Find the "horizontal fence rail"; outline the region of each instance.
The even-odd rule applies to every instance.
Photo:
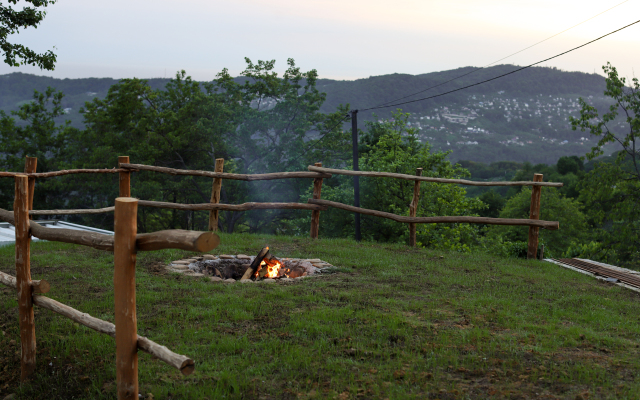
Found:
[[[483,217],[461,216],[414,217],[401,216],[390,213],[351,206],[336,202],[326,200],[310,199],[307,201],[312,204],[323,205],[357,213],[385,218],[404,223],[462,223],[485,224],[500,225],[523,226],[531,226],[551,230],[555,230],[559,229],[559,222],[527,219],[512,219]]]
[[[312,166],[308,166],[308,170],[313,172],[354,176],[377,177],[381,177],[394,178],[413,181],[421,181],[438,183],[459,184],[473,186],[535,186],[558,187],[562,187],[564,183],[558,182],[545,182],[523,181],[486,182],[479,182],[461,179],[454,179],[436,178],[412,175],[385,172],[365,171],[358,171],[334,169]]]
[[[45,280],[31,280],[30,285],[32,289],[33,293],[40,293],[42,294],[47,293],[50,289],[50,284]],[[15,287],[16,283],[16,278],[8,274],[4,273],[0,271],[0,282],[6,285],[11,287]]]
[[[128,170],[120,169],[112,168],[114,169],[82,169],[64,170],[41,173],[12,172],[8,172],[0,171],[0,177],[6,177],[27,176],[31,178],[46,178],[66,175],[77,174],[99,174],[106,173],[110,174],[113,173],[128,172]]]
[[[142,170],[158,172],[173,175],[201,176],[205,177],[226,179],[248,181],[271,180],[280,179],[303,178],[330,178],[332,174],[312,172],[283,172],[260,174],[240,174],[192,170],[185,170],[136,164],[123,163],[119,166],[130,171]]]
[[[217,247],[220,240],[218,236],[211,232],[205,232],[181,230],[167,230],[136,235],[136,250],[141,251],[152,251],[164,249],[180,249],[199,252],[207,252]],[[30,221],[30,233],[38,239],[83,245],[101,250],[114,251],[114,236],[98,233],[81,231],[69,229],[46,228],[34,221]],[[0,220],[15,225],[14,213],[0,208]]]
[[[249,202],[241,204],[208,203],[192,204],[186,204],[166,202],[139,200],[139,206],[158,208],[197,211],[221,210],[226,211],[245,211],[257,209],[294,209],[324,211],[328,207],[311,204],[303,203],[269,203]],[[99,214],[101,213],[114,212],[115,206],[98,209],[43,210],[30,210],[29,215],[64,215],[87,214]]]
[[[111,212],[115,210],[115,206],[110,206],[112,207],[108,207],[97,209],[80,209],[58,210],[30,210],[28,215],[65,215],[88,214],[97,214]]]
[[[106,334],[115,338],[116,328],[114,324],[94,317],[86,313],[83,313],[71,307],[45,296],[33,296],[33,303],[39,306],[64,316],[76,322],[100,333]],[[178,369],[185,375],[191,374],[194,370],[194,361],[187,357],[173,352],[167,348],[156,343],[145,337],[138,336],[138,348],[154,356],[168,364]],[[16,278],[8,274],[0,272],[0,283],[13,288],[17,288]]]
[[[266,203],[250,202],[236,205],[230,204],[216,203],[184,204],[165,202],[139,200],[139,205],[149,207],[162,208],[197,211],[200,210],[204,211],[213,210],[240,211],[245,211],[257,209],[290,209],[313,210],[323,211],[328,208],[324,206],[304,203]]]

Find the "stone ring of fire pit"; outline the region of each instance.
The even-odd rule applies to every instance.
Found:
[[[282,273],[275,279],[268,278],[254,281],[252,280],[240,280],[244,273],[256,256],[249,256],[241,254],[235,255],[223,255],[217,256],[206,254],[203,256],[174,261],[166,268],[170,272],[182,273],[187,276],[200,277],[208,277],[213,282],[236,283],[234,282],[249,283],[260,282],[269,283],[273,283],[277,281],[288,282],[304,278],[321,273],[334,266],[326,262],[318,259],[278,258],[278,260],[283,263]]]

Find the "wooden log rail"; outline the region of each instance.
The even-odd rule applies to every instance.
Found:
[[[66,175],[75,174],[93,174],[112,173],[129,172],[128,169],[114,169],[82,169],[64,170],[41,173],[10,172],[0,171],[0,177],[13,177],[21,175],[27,176],[31,178],[46,178]]]
[[[115,338],[116,326],[112,323],[99,319],[77,310],[64,304],[45,296],[33,296],[33,303],[39,306],[64,316],[78,323],[98,332],[103,333]],[[167,348],[156,343],[145,337],[137,336],[137,347],[142,350],[178,369],[185,375],[191,374],[194,370],[194,361],[186,356],[180,355],[173,352]],[[16,278],[6,273],[0,272],[0,283],[13,288],[17,288]],[[47,281],[32,281],[32,285],[38,284],[39,285]]]
[[[453,179],[437,178],[395,173],[367,171],[358,171],[334,169],[312,166],[308,166],[309,171],[320,173],[348,175],[357,176],[394,178],[413,181],[421,181],[439,183],[459,184],[473,186],[535,186],[558,187],[562,187],[564,183],[558,182],[546,182],[524,181],[485,182],[479,182],[461,179]]]
[[[214,210],[243,211],[258,209],[296,209],[318,211],[324,211],[327,207],[303,203],[265,203],[251,202],[240,204],[209,203],[193,204],[186,204],[140,200],[138,206],[195,211],[210,211]],[[63,215],[86,214],[96,214],[110,212],[114,212],[114,206],[97,209],[80,209],[58,210],[33,210],[29,211],[29,215]]]
[[[43,294],[49,292],[50,288],[50,284],[45,280],[31,280],[30,283],[33,293],[41,293]],[[8,274],[4,273],[0,271],[0,282],[8,286],[15,288],[17,284],[16,282],[16,278]]]
[[[231,204],[215,203],[187,204],[139,200],[139,206],[185,210],[198,211],[213,210],[244,211],[258,209],[290,209],[313,210],[321,211],[326,210],[326,207],[317,205],[301,203],[262,203],[252,202],[235,205]]]
[[[180,249],[198,252],[207,252],[217,247],[220,241],[219,236],[211,232],[204,232],[180,230],[167,230],[136,235],[136,251],[152,251],[164,249]],[[83,245],[106,251],[114,251],[114,237],[110,235],[66,229],[48,228],[42,226],[30,220],[30,233],[38,239]],[[0,209],[0,220],[15,225],[14,212]]]
[[[103,213],[110,212],[114,211],[115,207],[111,206],[112,207],[108,207],[97,209],[80,209],[58,210],[30,210],[28,215],[65,215],[88,214],[98,214]]]
[[[460,216],[417,217],[400,216],[390,213],[351,206],[336,202],[325,200],[313,199],[309,199],[308,202],[314,204],[328,206],[352,212],[385,218],[404,223],[469,223],[499,225],[532,226],[544,229],[553,230],[559,229],[559,222],[528,219],[511,219],[482,217]]]
[[[165,173],[175,175],[200,176],[214,178],[248,181],[269,180],[299,178],[330,178],[331,174],[327,173],[311,172],[282,172],[262,174],[244,174],[224,173],[196,170],[185,170],[137,164],[121,163],[119,167],[135,171],[142,170]]]

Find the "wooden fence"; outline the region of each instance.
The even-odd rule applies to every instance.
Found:
[[[175,353],[137,334],[135,303],[135,274],[136,252],[174,248],[200,252],[210,251],[219,245],[219,237],[212,232],[217,231],[219,210],[242,211],[257,209],[299,209],[312,211],[310,235],[313,240],[318,238],[321,211],[332,207],[357,213],[385,218],[409,224],[410,245],[416,246],[416,223],[468,223],[529,226],[528,258],[537,258],[539,229],[559,229],[558,222],[539,220],[541,187],[561,187],[562,183],[542,182],[542,174],[535,174],[533,181],[511,182],[477,182],[468,180],[435,178],[422,176],[422,169],[418,168],[415,175],[364,171],[354,171],[324,168],[320,162],[308,167],[309,172],[286,172],[262,174],[236,174],[223,172],[224,159],[216,159],[215,172],[166,168],[131,163],[128,156],[120,156],[117,169],[83,169],[36,173],[37,159],[27,156],[24,173],[0,172],[0,177],[13,177],[15,181],[14,211],[0,210],[0,219],[15,226],[16,244],[16,277],[0,273],[0,283],[16,288],[18,296],[22,355],[21,360],[21,378],[28,379],[35,367],[36,342],[33,304],[49,309],[96,331],[110,335],[116,339],[116,367],[118,399],[138,399],[138,385],[137,349],[144,350],[187,375],[194,371],[194,362],[189,358]],[[115,324],[90,316],[42,295],[34,296],[48,291],[50,286],[45,280],[33,281],[30,275],[30,251],[31,235],[44,240],[72,243],[114,252]],[[422,181],[429,182],[478,186],[533,186],[529,219],[511,219],[459,216],[417,217],[420,192],[420,185]],[[66,210],[32,210],[35,179],[86,173],[119,173],[119,195],[114,206],[98,209]],[[333,174],[394,178],[414,181],[414,189],[408,217],[348,205],[321,199],[323,179],[331,178]],[[131,197],[130,174],[136,171],[150,171],[176,175],[199,176],[213,178],[211,202],[200,204],[184,204],[139,200]],[[306,203],[247,203],[235,205],[219,203],[222,179],[249,181],[313,177],[313,198]],[[137,235],[137,210],[139,206],[185,210],[206,210],[210,211],[208,232],[172,230]],[[95,214],[114,211],[114,236],[63,229],[46,228],[31,219],[35,215]]]
[[[70,174],[85,173],[119,173],[120,197],[130,197],[130,173],[138,171],[150,171],[173,175],[198,176],[213,178],[210,203],[188,204],[139,200],[139,206],[190,211],[209,211],[208,231],[217,232],[220,210],[235,211],[244,211],[258,209],[299,209],[312,211],[310,233],[311,239],[317,239],[319,234],[320,212],[330,207],[342,209],[356,213],[381,217],[409,224],[409,245],[416,246],[416,223],[466,223],[529,226],[528,258],[537,258],[539,228],[552,230],[559,229],[559,223],[555,221],[539,221],[541,187],[563,187],[562,183],[542,182],[543,174],[534,174],[534,181],[479,182],[461,179],[434,178],[422,176],[423,168],[417,168],[416,175],[368,171],[355,171],[325,168],[319,163],[308,167],[308,172],[283,172],[260,174],[236,174],[223,172],[224,159],[216,159],[215,171],[184,170],[130,163],[128,156],[120,156],[118,160],[118,169],[89,169],[58,171],[43,173],[35,173],[34,158],[27,158],[25,169],[26,174],[30,179],[30,190],[33,191],[33,180]],[[533,186],[529,219],[511,219],[459,216],[417,217],[421,182],[427,182],[476,186]],[[329,178],[334,174],[370,177],[380,177],[414,181],[413,199],[409,205],[409,217],[332,202],[321,199],[323,179]],[[262,203],[252,202],[240,204],[220,204],[220,193],[223,179],[250,181],[284,179],[313,178],[313,198],[306,203]],[[114,206],[98,209],[62,210],[31,210],[30,215],[51,215],[94,214],[114,211]],[[0,176],[14,176],[18,173],[0,172]]]
[[[21,380],[27,380],[33,373],[36,366],[36,345],[34,304],[57,313],[98,332],[110,335],[116,339],[116,372],[118,399],[138,399],[138,376],[137,351],[142,350],[178,369],[185,375],[191,374],[195,367],[194,361],[188,357],[177,354],[165,347],[137,334],[135,282],[136,252],[173,248],[202,252],[210,251],[219,245],[219,238],[215,233],[172,230],[137,235],[137,216],[138,200],[130,197],[129,170],[76,170],[42,174],[35,174],[37,159],[27,158],[24,174],[1,172],[0,176],[15,177],[15,198],[13,211],[0,210],[0,219],[15,226],[15,255],[16,277],[0,272],[0,283],[16,289],[18,300],[21,352]],[[45,240],[65,242],[89,246],[98,249],[114,252],[115,324],[91,316],[45,296],[33,294],[44,294],[50,290],[50,284],[45,280],[32,281],[30,270],[30,248],[32,236]],[[30,219],[36,178],[78,173],[114,173],[120,173],[120,196],[115,201],[115,232],[114,236],[66,229],[47,228]]]
[[[559,222],[539,220],[541,187],[562,187],[564,183],[542,182],[543,174],[534,174],[534,181],[479,182],[461,179],[447,179],[422,176],[422,168],[418,168],[415,175],[382,172],[358,171],[324,168],[320,162],[308,167],[309,172],[283,172],[263,174],[235,174],[223,172],[224,159],[217,159],[214,172],[207,171],[185,170],[120,162],[119,168],[129,171],[152,171],[174,175],[199,176],[214,178],[210,203],[196,204],[181,204],[139,200],[140,206],[197,211],[210,210],[209,231],[217,231],[218,210],[243,211],[257,209],[300,209],[312,211],[310,233],[311,239],[317,239],[319,234],[320,212],[330,207],[347,210],[356,213],[381,217],[409,224],[409,244],[416,247],[416,223],[468,223],[498,225],[529,226],[528,258],[537,258],[538,250],[538,237],[540,228],[552,230],[559,229]],[[427,182],[476,186],[533,186],[529,219],[515,219],[457,216],[427,217],[417,217],[420,192],[420,185],[422,181]],[[333,174],[352,175],[370,177],[383,177],[414,181],[413,197],[409,207],[409,217],[337,203],[321,199],[323,179],[332,177]],[[226,179],[250,181],[282,179],[313,178],[313,198],[306,203],[246,203],[238,205],[224,204],[219,203],[222,180]]]

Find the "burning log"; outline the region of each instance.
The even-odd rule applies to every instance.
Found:
[[[245,272],[241,279],[241,280],[250,279],[252,278],[262,262],[266,257],[271,258],[269,252],[269,247],[267,246],[261,250]]]
[[[283,266],[281,261],[269,254],[267,254],[261,263],[258,270],[258,276],[260,279],[267,278],[277,278],[281,276],[281,272],[285,272],[280,270]]]

